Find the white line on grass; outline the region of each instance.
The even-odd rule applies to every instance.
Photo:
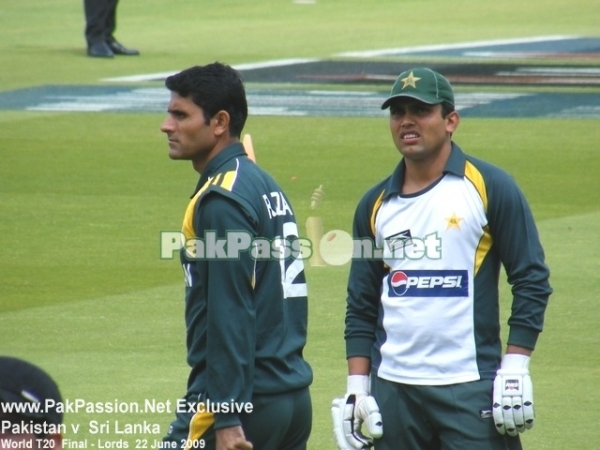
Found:
[[[344,52],[333,55],[335,57],[352,57],[363,58],[407,54],[428,51],[445,50],[467,48],[475,48],[493,45],[503,45],[577,39],[581,36],[570,36],[556,35],[554,36],[546,36],[498,40],[493,40],[446,44],[384,49],[361,51],[356,51]],[[288,59],[272,60],[268,61],[233,65],[236,70],[250,70],[264,68],[275,67],[316,62],[322,60],[315,58],[290,58]],[[179,71],[175,70],[170,72],[164,72],[107,78],[101,79],[101,81],[114,82],[130,82],[161,81]]]
[[[450,44],[430,45],[410,47],[382,49],[374,50],[345,52],[334,55],[341,57],[372,57],[414,53],[428,51],[448,50],[452,49],[473,48],[495,45],[503,45],[554,41],[580,38],[580,36],[567,36],[557,35],[555,36],[547,36],[499,40],[493,40]]]
[[[233,65],[231,66],[237,70],[250,70],[273,67],[277,67],[289,65],[304,64],[319,61],[319,59],[311,58],[294,58],[290,59],[273,60],[261,62]],[[161,81],[169,76],[179,72],[177,71],[165,72],[118,77],[114,77],[102,79],[101,81],[118,82],[129,82],[152,81]]]

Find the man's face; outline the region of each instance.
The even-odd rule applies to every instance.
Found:
[[[183,160],[202,161],[206,160],[215,146],[217,141],[212,128],[212,121],[206,123],[203,110],[193,102],[191,98],[183,97],[172,91],[170,101],[168,105],[168,115],[163,122],[160,129],[167,135],[169,148],[169,158],[176,160]]]
[[[404,157],[411,160],[419,161],[434,157],[446,146],[450,145],[451,134],[456,130],[459,120],[458,115],[455,111],[442,118],[442,104],[431,105],[411,98],[399,98],[390,105],[390,128],[395,145]]]

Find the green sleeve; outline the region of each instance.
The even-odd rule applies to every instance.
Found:
[[[380,299],[381,286],[385,271],[382,259],[367,259],[354,255],[351,264],[347,292],[347,305],[345,322],[346,358],[357,356],[371,358],[371,352],[375,341]],[[360,201],[355,213],[353,227],[353,239],[358,240],[370,241],[375,248],[375,237],[371,229],[370,220],[373,210],[375,201],[373,191]]]
[[[241,251],[238,258],[227,259],[213,258],[200,262],[206,271],[207,313],[207,346],[206,350],[207,374],[207,397],[213,402],[235,403],[251,402],[253,390],[254,366],[256,337],[255,332],[256,314],[253,285],[254,261],[248,251]],[[247,232],[253,239],[256,235],[253,222],[236,201],[217,193],[211,193],[201,202],[197,217],[197,236],[204,236],[206,231],[215,232],[216,237],[225,238],[228,232]],[[215,429],[241,425],[238,415],[234,413],[217,413],[215,417]]]
[[[545,310],[552,290],[549,284],[549,270],[544,261],[544,253],[531,210],[523,194],[515,182],[508,174],[499,171],[492,178],[488,186],[488,196],[489,200],[488,213],[489,223],[495,248],[506,271],[513,297],[511,313],[508,323],[510,328],[507,344],[534,349],[539,334],[542,330]]]

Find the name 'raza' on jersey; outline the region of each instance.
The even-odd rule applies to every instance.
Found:
[[[290,202],[274,180],[248,158],[241,144],[232,144],[214,157],[204,170],[184,216],[183,231],[186,240],[204,237],[206,232],[216,232],[217,237],[226,238],[227,231],[247,232],[258,242],[270,242],[280,257],[252,258],[250,251],[240,252],[239,259],[206,258],[191,259],[182,248],[180,255],[186,279],[186,295],[187,357],[191,370],[188,381],[188,393],[204,395],[213,402],[250,402],[253,394],[274,394],[307,387],[312,383],[312,370],[303,358],[303,351],[306,341],[308,308],[307,289],[302,258],[288,252],[277,243],[298,238],[298,229]],[[216,422],[228,419],[217,415]]]
[[[270,192],[269,195],[263,193],[262,197],[265,203],[269,216],[271,219],[276,216],[282,216],[289,215],[293,216],[293,213],[290,207],[285,198],[284,194],[280,191],[276,191],[274,192]]]

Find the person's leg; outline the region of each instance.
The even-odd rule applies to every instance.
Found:
[[[430,422],[427,417],[426,412],[427,405],[424,404],[420,391],[421,387],[417,386],[402,385],[373,376],[371,391],[379,406],[382,417],[383,429],[383,436],[375,441],[375,450],[435,450],[439,449],[439,443]]]
[[[114,41],[114,35],[116,28],[117,23],[116,19],[117,15],[117,8],[118,0],[107,0],[107,7],[106,5],[107,10],[105,26],[106,32],[107,32],[106,37],[107,42]]]
[[[106,40],[110,32],[107,28],[108,16],[110,12],[111,3],[115,0],[110,0],[106,1],[102,0],[84,0],[84,10],[86,23],[85,30],[85,36],[88,46],[98,42],[102,42]]]
[[[252,443],[255,449],[268,450],[305,450],[307,441],[310,434],[312,422],[312,408],[308,388],[289,393],[268,395],[255,395],[252,400],[253,412],[241,415],[242,424],[247,440]]]
[[[85,35],[87,46],[87,56],[107,58],[112,58],[114,53],[109,46],[107,39],[111,32],[107,27],[111,7],[113,2],[116,3],[116,0],[84,0],[84,8],[86,24],[85,29]]]
[[[136,49],[128,48],[118,42],[114,36],[117,24],[117,8],[118,0],[108,0],[107,9],[108,10],[105,27],[107,31],[105,42],[115,55],[138,55],[141,53]]]
[[[292,414],[290,425],[282,444],[281,450],[306,450],[307,442],[310,436],[312,427],[312,402],[308,388],[295,392],[293,401],[294,408]]]
[[[431,419],[440,436],[441,450],[463,450],[467,448],[471,450],[507,450],[506,438],[497,432],[491,415],[492,395],[492,380],[482,380],[467,383],[445,386],[432,386],[427,389],[428,393],[425,401],[430,405]]]

